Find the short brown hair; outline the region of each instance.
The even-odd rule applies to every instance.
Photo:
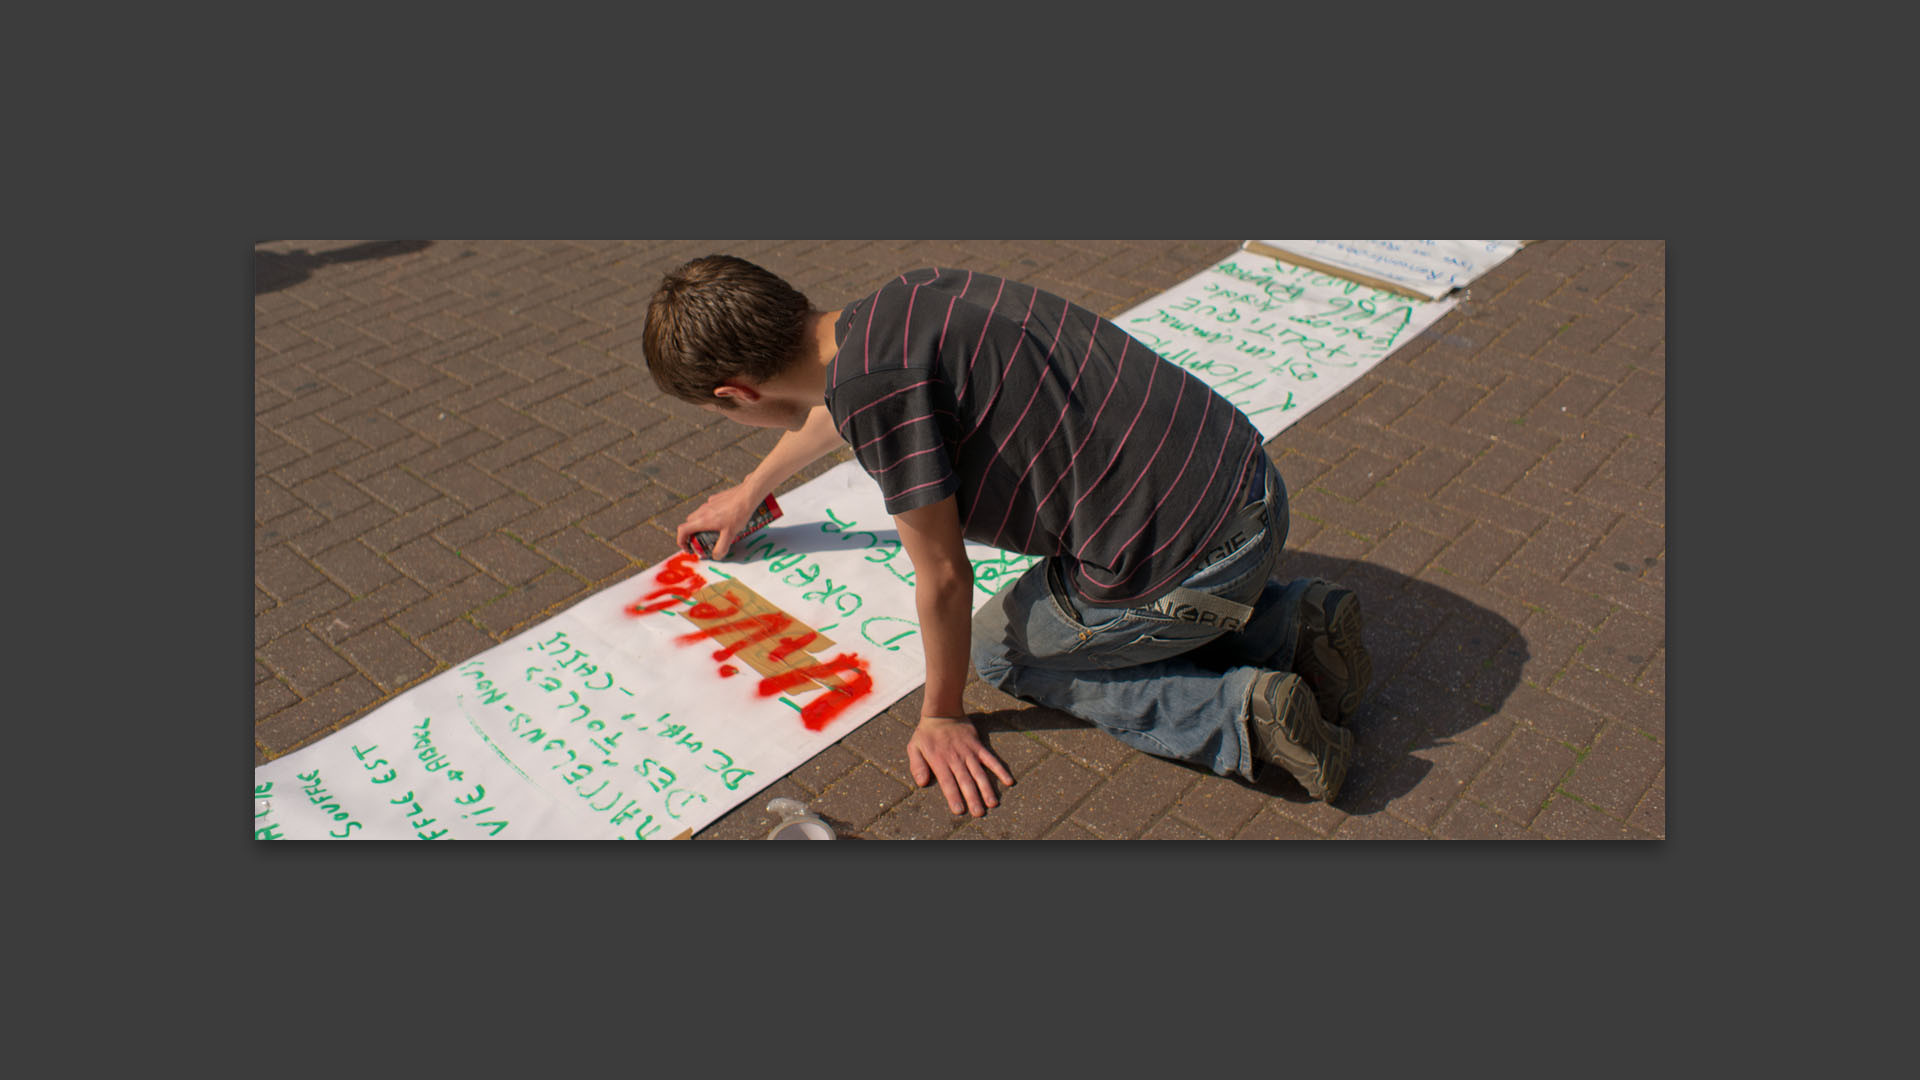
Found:
[[[649,302],[642,342],[650,372],[660,389],[692,403],[730,405],[712,393],[726,379],[744,376],[762,383],[787,369],[804,351],[809,300],[778,276],[746,260],[726,255],[712,255],[692,260],[665,275]]]

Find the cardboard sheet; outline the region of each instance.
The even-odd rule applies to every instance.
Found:
[[[1524,241],[1510,240],[1254,240],[1245,242],[1245,249],[1270,258],[1291,259],[1307,267],[1339,274],[1358,282],[1433,300],[1466,285],[1519,250]]]

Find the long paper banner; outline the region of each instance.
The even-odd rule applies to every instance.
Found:
[[[333,736],[256,768],[256,835],[265,838],[473,839],[566,838],[668,839],[696,832],[918,687],[924,676],[910,566],[877,486],[851,461],[782,496],[783,520],[743,541],[725,563],[675,556],[399,695]],[[1036,560],[971,544],[977,605]]]
[[[1392,351],[1425,329],[1458,304],[1454,298],[1426,302],[1244,251],[1114,318],[1117,324],[1164,357],[1193,372],[1242,410],[1269,439],[1361,376]]]
[[[255,769],[255,836],[261,838],[418,839],[668,839],[692,835],[922,685],[924,674],[910,564],[875,484],[850,461],[779,497],[785,514],[777,524],[740,542],[725,563],[671,557],[390,700],[339,732]],[[1270,438],[1438,318],[1454,303],[1415,301],[1242,252],[1117,318],[1118,325],[1227,395]],[[976,607],[1035,559],[971,543]]]

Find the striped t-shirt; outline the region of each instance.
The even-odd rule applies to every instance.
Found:
[[[923,269],[903,274],[872,295],[847,306],[833,325],[838,349],[830,365],[825,403],[860,464],[882,486],[887,511],[894,515],[955,495],[965,538],[1023,554],[1060,557],[1068,586],[1088,605],[1129,606],[1147,603],[1178,585],[1232,512],[1263,493],[1262,440],[1257,428],[1221,395],[1094,312],[1026,284],[965,270]]]

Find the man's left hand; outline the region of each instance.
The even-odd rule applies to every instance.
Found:
[[[1010,787],[1014,782],[1012,775],[980,738],[974,724],[965,717],[922,717],[908,744],[909,766],[915,782],[925,788],[933,779],[938,781],[952,813],[970,812],[976,818],[984,816],[986,809],[997,806],[998,800],[988,775],[989,771]]]

